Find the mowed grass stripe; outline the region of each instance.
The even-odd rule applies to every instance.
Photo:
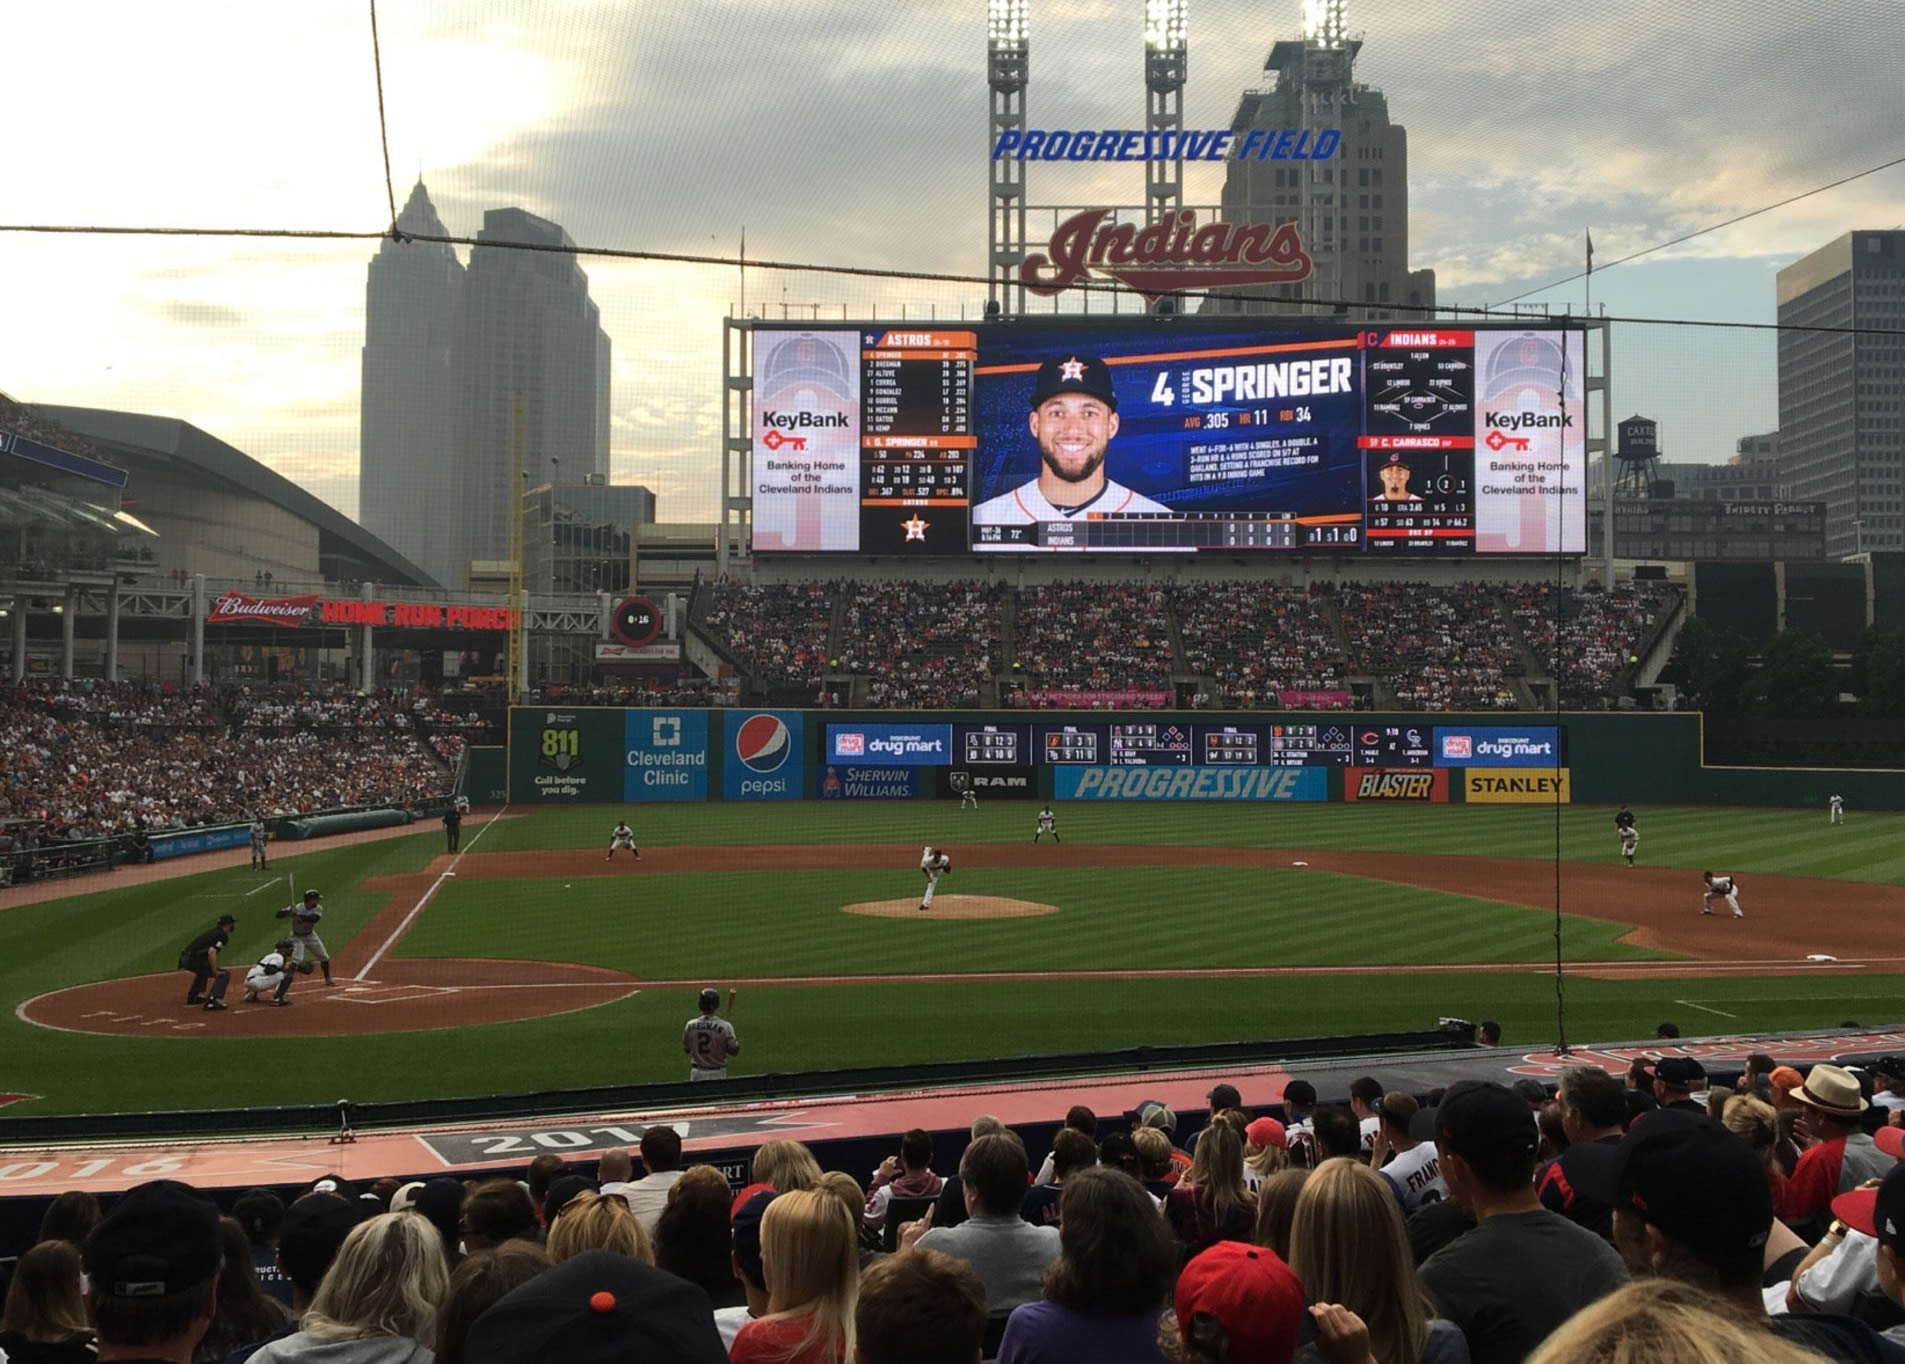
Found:
[[[735,976],[844,975],[955,971],[1076,970],[1468,961],[1541,961],[1551,953],[1552,917],[1538,910],[1312,870],[1120,868],[1116,875],[1079,869],[961,871],[942,883],[941,894],[995,895],[1060,905],[1059,915],[1002,920],[873,919],[841,913],[842,904],[917,896],[918,879],[902,873],[736,872],[551,882],[459,880],[447,885],[397,949],[405,957],[481,956],[574,961],[612,966],[651,979],[684,979],[706,972],[714,960]],[[1658,956],[1615,942],[1626,926],[1571,918],[1566,933],[1592,960]]]
[[[1555,853],[1555,811],[1547,806],[1229,805],[1225,804],[1059,803],[1054,807],[1067,845],[1203,846],[1359,849],[1549,860]],[[643,844],[674,846],[792,843],[931,842],[953,847],[1030,841],[1036,805],[996,802],[970,812],[951,802],[809,802],[778,805],[666,805],[541,811],[497,825],[478,851],[602,849],[617,814],[626,813]],[[1855,812],[1844,826],[1829,827],[1823,811],[1669,806],[1655,808],[1635,806],[1642,837],[1640,861],[1649,865],[1905,883],[1905,815]],[[1561,853],[1564,861],[1617,861],[1611,806],[1563,807]]]

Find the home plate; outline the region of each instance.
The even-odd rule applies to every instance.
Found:
[[[1826,954],[1809,954],[1805,959],[1810,962],[1836,962],[1838,957]]]

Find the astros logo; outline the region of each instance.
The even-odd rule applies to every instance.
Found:
[[[764,774],[780,770],[791,754],[791,738],[786,725],[778,717],[767,714],[756,714],[744,721],[736,733],[735,743],[736,755],[744,766],[753,772]]]

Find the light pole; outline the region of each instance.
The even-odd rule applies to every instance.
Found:
[[[1011,156],[991,157],[991,148],[998,146],[1003,133],[1015,133],[1014,142],[1021,145],[1026,128],[1025,91],[1028,80],[1029,48],[1027,33],[1029,0],[988,0],[988,82],[990,95],[988,233],[988,312],[995,307],[1010,316],[1024,312],[1024,288],[1018,272],[1026,254],[1026,212],[1024,162]]]

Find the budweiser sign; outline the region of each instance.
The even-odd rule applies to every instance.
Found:
[[[1045,254],[1030,255],[1021,265],[1021,281],[1030,292],[1048,297],[1090,279],[1094,272],[1111,277],[1151,300],[1175,291],[1250,284],[1294,283],[1309,278],[1314,267],[1294,224],[1233,225],[1217,219],[1198,227],[1194,212],[1184,209],[1142,228],[1126,223],[1107,223],[1112,209],[1093,209],[1076,214],[1055,228]]]
[[[219,596],[207,617],[207,624],[234,623],[251,623],[295,627],[304,627],[320,599],[318,594],[270,599],[261,599],[236,591],[227,591]]]

